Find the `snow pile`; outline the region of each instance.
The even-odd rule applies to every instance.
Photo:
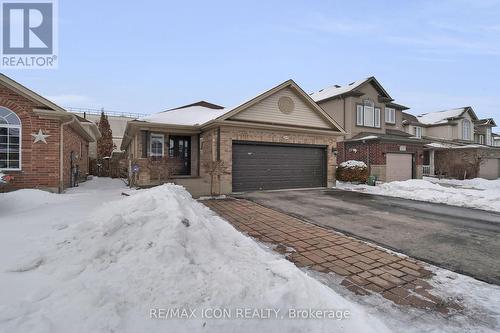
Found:
[[[251,239],[236,231],[233,227],[196,201],[181,187],[169,184],[150,189],[133,192],[128,197],[122,196],[111,203],[105,203],[93,213],[39,243],[40,248],[23,259],[10,264],[6,272],[0,273],[0,285],[21,288],[22,284],[39,286],[15,302],[0,303],[0,331],[47,332],[136,332],[159,331],[179,332],[272,331],[303,332],[387,332],[387,328],[364,309],[340,296],[332,290],[306,274],[285,259],[263,248]],[[351,319],[345,320],[281,320],[233,320],[202,319],[199,311],[196,319],[182,319],[176,320],[150,319],[150,308],[188,308],[200,311],[209,307],[228,308],[280,308],[283,314],[289,308],[350,310]],[[90,191],[89,196],[70,194],[84,207],[94,194]]]
[[[59,202],[63,202],[67,199],[66,197],[40,190],[21,189],[16,191],[1,194],[0,207],[0,211],[2,215],[7,214],[12,214],[36,209],[42,206],[48,205]]]
[[[339,167],[351,169],[358,168],[367,168],[367,166],[364,162],[355,160],[347,160],[349,161],[342,162]]]
[[[482,185],[484,189],[482,190],[444,186],[425,180],[412,179],[405,181],[397,181],[381,184],[376,186],[358,185],[349,183],[337,182],[337,188],[346,190],[350,190],[401,198],[447,204],[449,205],[480,209],[500,212],[500,188],[496,186],[498,181],[483,181],[488,182],[494,182],[491,188],[485,189],[490,185]]]
[[[481,178],[477,178],[464,180],[448,179],[440,179],[432,177],[424,177],[424,180],[434,183],[447,185],[454,186],[458,188],[466,188],[482,190],[496,190],[500,191],[500,179],[493,180],[489,180]]]
[[[4,178],[6,175],[4,173],[0,172],[0,184],[5,184],[6,182],[4,179]]]

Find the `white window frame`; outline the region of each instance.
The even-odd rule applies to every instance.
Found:
[[[379,107],[375,107],[374,102],[368,99],[363,101],[363,104],[356,104],[356,125],[359,126],[375,128],[381,128],[380,118],[381,110]]]
[[[385,107],[385,123],[394,124],[396,123],[396,119],[395,113],[396,115],[396,110],[393,108]]]
[[[18,115],[13,111],[8,108],[4,107],[0,107],[10,112],[16,116],[19,122],[19,125],[5,124],[0,124],[0,128],[7,128],[7,131],[11,128],[15,128],[19,130],[19,167],[17,168],[0,168],[0,171],[21,171],[22,169],[22,123]],[[8,139],[9,141],[9,136],[7,132],[7,141]],[[9,146],[9,142],[7,142],[7,147]]]
[[[492,144],[492,132],[491,128],[487,127],[486,130],[486,145],[491,146]]]
[[[478,137],[478,143],[482,145],[484,145],[485,140],[485,136],[483,134],[479,134]]]
[[[421,139],[422,137],[422,127],[418,126],[414,126],[414,131],[415,137]]]
[[[466,119],[465,118],[462,122],[462,139],[470,141],[471,140],[472,124],[470,120]],[[467,137],[466,135],[467,133]]]
[[[150,157],[164,157],[165,147],[164,134],[159,134],[151,133],[150,136]],[[161,138],[162,151],[161,155],[155,153],[154,155],[153,152],[153,138],[157,140]]]

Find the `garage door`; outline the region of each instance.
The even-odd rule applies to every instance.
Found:
[[[412,154],[386,153],[386,182],[395,181],[401,181],[405,180],[412,179],[412,164],[413,166],[412,158]]]
[[[485,159],[485,160],[481,162],[480,167],[479,176],[480,178],[491,179],[495,179],[499,178],[500,166],[499,159]]]
[[[232,182],[233,192],[237,192],[253,190],[267,190],[278,189],[299,188],[322,187],[326,186],[326,160],[325,155],[326,151],[325,147],[290,145],[281,145],[235,142],[232,147]]]

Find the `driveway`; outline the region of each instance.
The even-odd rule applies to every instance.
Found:
[[[331,228],[356,237],[372,241],[385,247],[457,272],[469,275],[481,280],[500,285],[500,214],[484,211],[382,196],[372,195],[356,192],[329,189],[327,190],[298,190],[267,192],[253,192],[237,195],[237,196],[286,213],[318,225]]]

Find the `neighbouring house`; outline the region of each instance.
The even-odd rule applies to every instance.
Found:
[[[121,148],[125,151],[128,160],[131,180],[140,186],[149,186],[164,182],[168,179],[186,187],[195,196],[232,193],[241,191],[298,188],[325,187],[334,185],[335,175],[337,142],[345,133],[340,125],[311,99],[293,80],[289,80],[235,107],[227,108],[203,101],[158,113],[128,122]]]
[[[498,147],[500,147],[500,134],[496,133],[492,133],[493,146]]]
[[[6,76],[0,73],[0,171],[15,178],[6,186],[1,186],[0,191],[7,191],[25,188],[37,188],[56,192],[60,192],[76,183],[76,175],[82,180],[86,179],[88,172],[88,152],[89,142],[93,142],[98,135],[94,124],[85,122],[69,112]]]
[[[370,175],[376,175],[380,181],[404,180],[422,177],[422,162],[424,142],[419,138],[404,132],[403,122],[403,111],[409,108],[397,103],[373,76],[343,86],[335,85],[315,92],[310,95],[315,102],[338,123],[343,127],[346,132],[345,140],[338,144],[337,159],[339,163],[349,160],[357,160],[365,162],[369,168]]]
[[[417,116],[405,113],[403,115],[403,124],[407,133],[423,138],[426,142],[424,152],[424,159],[423,174],[431,176],[444,176],[456,178],[468,178],[479,177],[489,179],[495,179],[500,177],[500,149],[495,148],[492,130],[496,125],[494,119],[479,119],[471,106],[427,113]]]

